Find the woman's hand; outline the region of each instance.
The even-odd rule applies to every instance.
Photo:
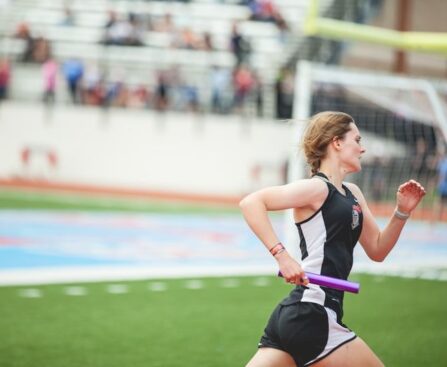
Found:
[[[287,251],[284,251],[275,256],[278,263],[280,271],[284,279],[288,283],[299,285],[308,285],[309,281],[303,270],[299,264],[289,255]]]
[[[426,192],[423,186],[414,180],[411,180],[406,182],[399,186],[397,194],[397,207],[399,211],[406,214],[410,214],[415,208],[421,200],[426,193]]]

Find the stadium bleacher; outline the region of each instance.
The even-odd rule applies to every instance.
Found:
[[[69,8],[74,18],[74,24],[69,26],[64,24],[64,13],[67,6],[65,1],[40,1],[18,0],[11,4],[0,14],[0,54],[16,61],[26,48],[25,41],[14,37],[14,32],[18,24],[27,23],[34,37],[43,37],[50,42],[52,54],[59,63],[75,57],[87,62],[105,66],[109,71],[118,68],[125,69],[129,80],[145,81],[150,86],[149,74],[172,67],[179,68],[191,83],[204,89],[201,94],[206,96],[211,68],[215,66],[230,70],[235,66],[235,57],[230,49],[230,38],[233,25],[236,21],[241,34],[250,42],[251,50],[250,65],[262,79],[263,89],[264,110],[268,116],[274,116],[274,84],[280,68],[298,45],[297,41],[302,35],[301,27],[306,13],[308,2],[299,0],[278,0],[274,2],[288,23],[289,31],[286,35],[272,22],[250,20],[250,11],[248,7],[235,1],[220,2],[206,1],[177,2],[173,1],[92,1],[79,0],[71,3]],[[156,19],[169,14],[174,20],[179,30],[187,27],[198,34],[209,33],[213,44],[213,51],[181,49],[173,48],[173,34],[156,31],[147,26],[142,34],[142,47],[122,46],[105,46],[103,42],[108,13],[112,9],[121,18],[132,12],[145,19]],[[41,78],[38,65],[28,65],[14,62],[14,85],[11,89],[12,97],[21,99],[40,98],[41,88],[37,80]]]

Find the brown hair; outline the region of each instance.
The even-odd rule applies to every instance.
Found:
[[[354,123],[354,119],[346,113],[333,111],[325,111],[312,116],[304,133],[302,145],[307,162],[311,169],[312,175],[316,174],[320,167],[321,161],[326,155],[328,146],[334,137],[338,137],[343,138],[346,133],[351,129],[350,123]]]

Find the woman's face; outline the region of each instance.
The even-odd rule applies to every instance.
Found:
[[[340,145],[340,156],[342,164],[348,173],[360,172],[361,168],[360,158],[365,151],[361,144],[361,138],[360,133],[357,127],[354,123],[350,124],[351,129],[347,132],[343,138],[336,140]]]

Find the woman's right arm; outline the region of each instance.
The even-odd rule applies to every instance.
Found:
[[[295,208],[302,208],[307,207],[317,211],[327,197],[327,185],[320,179],[313,178],[298,181],[290,184],[265,188],[248,195],[240,202],[240,206],[245,219],[250,228],[261,241],[268,250],[271,250],[274,246],[280,242],[274,230],[267,212]],[[303,284],[304,273],[300,265],[285,251],[275,254],[280,270],[286,282],[297,284]]]

